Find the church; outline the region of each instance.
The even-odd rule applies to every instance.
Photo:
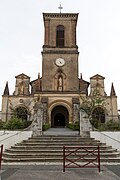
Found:
[[[13,94],[9,94],[9,87],[7,81],[2,97],[2,121],[4,122],[9,121],[15,111],[17,114],[17,116],[28,121],[32,121],[36,131],[41,127],[40,122],[43,125],[48,124],[52,127],[56,128],[59,127],[66,127],[70,124],[75,124],[73,123],[79,122],[80,117],[79,113],[81,107],[85,107],[94,102],[94,106],[92,106],[91,113],[91,117],[97,119],[101,123],[105,123],[110,120],[118,121],[117,97],[115,91],[113,83],[111,85],[110,95],[106,95],[104,83],[105,77],[101,76],[103,75],[96,74],[91,77],[89,82],[83,79],[82,74],[79,74],[79,56],[78,47],[76,43],[76,30],[77,26],[78,14],[76,13],[63,13],[43,13],[44,29],[44,43],[43,48],[41,53],[42,57],[42,77],[39,73],[37,79],[31,81],[29,76],[23,72],[15,77],[16,79],[15,89]]]

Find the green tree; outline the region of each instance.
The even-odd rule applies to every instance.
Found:
[[[94,126],[92,127],[98,128],[98,124],[100,123],[104,123],[105,121],[105,116],[104,109],[101,107],[104,107],[105,104],[104,99],[100,98],[102,97],[97,97],[93,96],[93,97],[85,99],[85,101],[84,99],[82,105],[81,103],[80,109],[83,109],[87,114],[91,123]]]

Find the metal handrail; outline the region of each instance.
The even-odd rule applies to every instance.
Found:
[[[28,127],[22,130],[18,130],[20,131],[18,132],[17,133],[5,138],[1,140],[0,141],[1,142],[5,140],[15,136],[16,135],[21,133],[25,131],[29,131],[31,128],[31,126],[33,122],[28,126]],[[6,134],[4,129],[4,134],[2,134],[2,135]],[[0,136],[1,136],[1,135],[0,134]]]
[[[105,134],[98,130],[99,129],[94,128],[93,130],[94,130],[100,133],[101,134],[102,134],[107,137],[119,143],[120,143],[120,141],[113,138]]]
[[[21,131],[14,134],[1,140],[0,139],[0,143],[3,141],[15,136],[16,135],[17,135],[25,131],[26,130],[21,130]]]

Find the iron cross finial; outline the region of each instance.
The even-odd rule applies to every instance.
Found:
[[[60,11],[61,14],[61,10],[64,8],[61,6],[61,2],[60,1],[60,6],[58,8]]]

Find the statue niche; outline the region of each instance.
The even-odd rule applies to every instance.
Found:
[[[62,91],[63,89],[63,77],[64,76],[60,75],[58,77],[58,84],[57,88],[58,86],[58,91]]]
[[[19,83],[18,89],[18,93],[19,95],[23,95],[25,92],[25,83],[23,81]]]
[[[58,68],[56,74],[54,76],[54,89],[58,91],[62,91],[66,89],[66,75],[63,71],[62,68]]]

